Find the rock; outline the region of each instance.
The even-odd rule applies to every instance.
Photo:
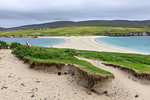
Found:
[[[18,80],[21,80],[21,78],[18,78]]]
[[[92,95],[92,92],[91,91],[87,89],[86,92],[88,95]]]
[[[7,77],[11,78],[13,76],[10,75]]]
[[[74,76],[76,74],[72,73],[71,76]]]
[[[25,87],[24,83],[21,83],[21,85]]]
[[[1,90],[6,89],[9,87],[3,86],[2,86]]]
[[[36,81],[36,83],[40,83],[40,81]]]
[[[61,75],[61,72],[58,72],[58,75]]]
[[[49,100],[46,98],[44,98],[44,100]]]
[[[35,95],[30,96],[33,98],[34,96]]]

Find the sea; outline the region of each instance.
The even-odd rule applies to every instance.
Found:
[[[4,41],[8,43],[16,42],[20,43],[24,45],[26,44],[26,41],[29,41],[30,45],[36,46],[47,47],[51,47],[51,46],[59,44],[64,42],[65,40],[64,39],[54,38],[12,38],[0,37],[0,40]]]
[[[119,47],[123,48],[130,49],[137,51],[146,53],[150,53],[150,36],[129,36],[127,37],[105,37],[95,38],[96,41],[99,42],[110,45]]]

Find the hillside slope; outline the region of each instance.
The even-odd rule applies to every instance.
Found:
[[[137,36],[150,35],[150,28],[131,28],[115,27],[91,27],[83,26],[85,27],[81,26],[83,27],[69,27],[57,28],[46,30],[22,30],[12,31],[0,32],[0,36],[11,36],[20,37],[37,36],[89,36],[93,35],[110,36]]]
[[[7,29],[0,27],[0,31],[5,31]]]
[[[150,20],[142,21],[136,21],[120,20],[92,20],[90,21],[81,21],[77,22],[69,21],[59,21],[47,23],[40,24],[36,24],[23,26],[11,28],[8,30],[22,30],[35,29],[33,30],[38,29],[44,29],[64,27],[82,26],[98,26],[113,27],[123,27],[138,28],[150,28]]]

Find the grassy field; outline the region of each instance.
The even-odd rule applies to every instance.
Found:
[[[0,36],[12,36],[12,35],[16,36],[23,35],[21,36],[35,35],[50,36],[87,36],[94,35],[98,33],[121,33],[119,34],[124,33],[139,32],[150,32],[150,28],[131,28],[115,27],[96,27],[92,26],[94,27],[70,27],[58,28],[46,30],[26,30],[12,31],[0,32]]]
[[[79,65],[84,66],[86,70],[89,70],[96,73],[109,74],[110,74],[109,72],[99,69],[87,62],[86,61],[80,60],[74,57],[74,56],[78,56],[87,58],[89,59],[98,60],[115,64],[122,65],[125,67],[131,68],[137,70],[141,72],[146,72],[150,73],[150,55],[133,54],[121,53],[102,52],[90,51],[81,50],[67,49],[49,48],[43,47],[35,47],[29,48],[21,45],[16,48],[16,44],[12,44],[15,45],[15,46],[10,46],[16,49],[13,49],[13,54],[20,58],[28,57],[31,61],[48,62],[66,63],[70,63]]]

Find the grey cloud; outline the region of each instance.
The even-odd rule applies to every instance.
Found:
[[[4,1],[0,1],[0,27],[5,26],[3,27],[8,27],[29,24],[37,23],[48,22],[59,20],[75,20],[73,21],[82,20],[93,20],[97,19],[101,20],[114,19],[135,20],[149,20],[150,16],[149,10],[150,8],[150,1],[148,0],[2,0]]]

